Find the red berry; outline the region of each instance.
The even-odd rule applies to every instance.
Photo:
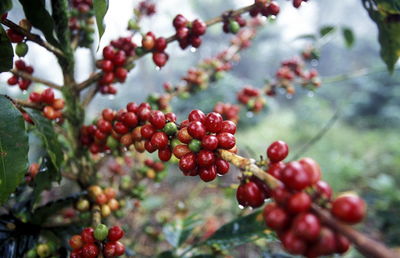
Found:
[[[166,133],[162,132],[155,132],[151,138],[151,144],[158,149],[163,149],[167,147],[168,143],[168,137]]]
[[[120,228],[122,227],[116,226],[114,226],[110,228],[108,234],[108,240],[111,241],[117,241],[123,237],[124,235],[124,231]]]
[[[304,158],[298,161],[303,166],[303,168],[308,175],[310,182],[310,184],[314,184],[318,182],[320,180],[321,176],[321,170],[317,162],[310,158]]]
[[[310,179],[300,163],[295,161],[293,162],[287,163],[285,168],[282,170],[281,175],[282,180],[285,184],[285,185],[291,189],[300,191],[310,185]]]
[[[147,121],[150,117],[151,113],[150,108],[142,106],[143,107],[139,106],[138,109],[137,114],[139,118],[140,121]]]
[[[206,115],[200,110],[194,109],[196,110],[193,110],[189,113],[188,118],[190,122],[195,121],[201,121],[199,122],[204,123],[206,119]]]
[[[153,110],[155,111],[152,111],[150,116],[149,121],[153,126],[153,127],[157,129],[161,129],[165,126],[166,122],[165,120],[166,120],[164,113],[158,110]]]
[[[95,229],[87,227],[89,228],[82,229],[84,230],[81,233],[82,240],[86,243],[91,243],[95,242],[94,231],[94,230]]]
[[[289,253],[299,255],[304,254],[307,248],[307,245],[305,241],[298,237],[290,230],[286,232],[285,232],[281,238],[282,244],[283,246]]]
[[[154,48],[155,44],[155,40],[153,36],[147,35],[143,37],[142,41],[142,45],[144,49],[148,50],[152,50]]]
[[[197,164],[202,167],[208,167],[212,165],[215,161],[215,156],[213,152],[206,150],[201,150],[197,155]]]
[[[53,89],[49,88],[45,89],[41,94],[41,100],[47,104],[51,105],[53,102],[55,98]]]
[[[193,153],[191,152],[186,154],[180,159],[179,164],[179,168],[183,171],[190,171],[196,168],[196,155]]]
[[[313,243],[312,247],[311,248],[307,253],[308,257],[310,256],[312,257],[316,257],[320,256],[333,254],[336,250],[336,243],[335,234],[330,229],[326,227],[322,227],[320,235],[317,242]]]
[[[158,156],[160,160],[165,162],[169,161],[172,155],[172,153],[169,147],[163,149],[160,149],[158,152]]]
[[[222,116],[218,113],[214,112],[210,112],[206,117],[204,124],[206,128],[206,130],[213,133],[217,133],[221,130],[222,126],[222,122],[223,120]]]
[[[16,85],[18,82],[18,77],[14,75],[15,76],[10,77],[7,81],[7,83],[11,86]]]
[[[115,243],[115,251],[114,255],[117,256],[122,256],[125,252],[125,247],[121,242],[117,241]]]
[[[154,47],[155,51],[162,52],[166,49],[167,45],[167,42],[165,38],[164,37],[160,37],[155,40]]]
[[[112,60],[114,65],[117,66],[123,66],[125,64],[126,58],[125,52],[121,51],[118,51],[115,55]]]
[[[304,0],[293,0],[293,5],[295,8],[299,8],[301,5],[303,1]]]
[[[127,77],[128,73],[127,69],[126,69],[122,67],[118,67],[115,71],[115,76],[119,82],[125,82],[125,81]]]
[[[236,130],[236,124],[233,122],[229,120],[226,120],[222,122],[221,130],[219,131],[224,132],[225,132],[233,134],[235,134]]]
[[[201,36],[201,35],[205,34],[207,27],[207,25],[202,21],[198,19],[197,19],[192,22],[192,33],[197,36]]]
[[[310,213],[302,213],[298,215],[297,215],[292,224],[292,227],[295,234],[299,237],[306,240],[311,242],[317,240],[320,234],[321,226],[319,219],[314,214]]]
[[[115,256],[115,251],[116,247],[115,242],[108,242],[104,244],[103,251],[103,255],[106,257],[111,257]]]
[[[169,58],[168,54],[167,54],[164,52],[153,52],[152,58],[155,65],[159,67],[163,67],[167,62]]]
[[[199,48],[201,46],[202,40],[200,37],[196,36],[193,36],[189,38],[190,44],[195,48]]]
[[[190,30],[186,27],[182,27],[178,29],[177,28],[176,35],[179,40],[183,40],[187,39],[188,35],[189,37]],[[187,41],[188,40],[184,41],[187,42]]]
[[[109,60],[102,60],[101,63],[101,68],[103,72],[113,72],[114,68],[113,62]]]
[[[178,132],[178,136],[177,136],[180,142],[188,144],[192,139],[192,136],[189,134],[188,129],[189,128],[185,127],[181,129]]]
[[[330,199],[332,196],[333,191],[329,184],[324,181],[318,181],[316,184],[316,189],[319,194],[320,195],[328,199]]]
[[[257,184],[251,181],[247,182],[249,183],[242,184],[238,187],[237,194],[237,199],[240,204],[244,206],[249,206],[255,208],[260,207],[264,202],[264,198],[265,198],[264,194],[257,185]]]
[[[350,243],[348,239],[344,236],[338,233],[335,234],[336,246],[336,252],[340,254],[347,252],[350,247]]]
[[[136,114],[132,112],[126,112],[122,114],[121,118],[121,122],[127,127],[131,128],[135,127],[138,123],[138,120]]]
[[[274,15],[275,16],[279,14],[280,10],[280,6],[276,2],[272,1],[272,3],[271,1],[267,8],[268,12],[270,15]]]
[[[215,179],[217,175],[215,166],[213,165],[214,166],[205,167],[201,167],[199,170],[199,175],[201,179],[205,182],[209,182]]]
[[[150,140],[146,140],[145,143],[145,150],[149,152],[150,153],[152,153],[158,149],[152,144]]]
[[[180,159],[185,155],[191,152],[191,151],[188,147],[187,145],[177,145],[173,150],[173,154],[179,159]]]
[[[281,208],[273,204],[274,208],[269,207],[270,204],[264,207],[264,218],[267,226],[274,230],[282,230],[286,228],[290,220],[289,215]]]
[[[199,121],[192,121],[194,122],[190,122],[187,128],[187,130],[191,137],[195,138],[196,139],[201,139],[204,137],[206,133],[206,129],[204,125]]]
[[[285,142],[281,141],[275,141],[268,147],[267,151],[267,155],[271,162],[277,162],[281,161],[287,157],[289,151],[288,146]]]
[[[218,140],[216,136],[212,135],[205,135],[202,139],[201,144],[204,149],[212,151],[216,149],[217,149],[218,145]]]
[[[129,129],[124,124],[120,122],[116,122],[113,127],[113,128],[115,131],[117,133],[122,135],[128,133]]]
[[[105,73],[104,73],[100,80],[100,84],[105,85],[111,84],[114,81],[115,77],[113,72],[107,72]]]
[[[85,245],[82,248],[82,257],[85,258],[94,258],[98,256],[99,254],[99,249],[96,244],[90,243]]]
[[[69,245],[70,245],[72,249],[78,249],[82,247],[83,245],[83,241],[81,236],[79,235],[75,235],[71,237],[69,241]]]
[[[331,211],[334,216],[343,221],[350,224],[355,224],[361,222],[364,217],[366,209],[366,205],[364,201],[360,197],[350,194],[346,194],[348,195],[343,195],[337,198],[333,201]]]
[[[165,114],[165,119],[169,121],[170,122],[176,122],[177,118],[175,114],[171,112]]]
[[[217,135],[218,143],[220,148],[226,149],[230,149],[234,147],[236,143],[235,137],[231,134],[229,133],[223,132],[218,134]]]
[[[223,175],[229,172],[230,165],[229,162],[226,161],[220,158],[216,158],[215,164],[216,166],[217,172],[219,175]]]
[[[99,121],[98,119],[97,126],[98,128],[102,133],[107,134],[111,133],[112,129],[112,127],[111,123],[105,120],[101,119]]]
[[[114,56],[115,56],[115,52],[113,47],[109,46],[107,46],[103,48],[103,57],[108,60],[113,60]]]
[[[174,18],[173,23],[173,25],[176,29],[184,27],[187,25],[188,21],[183,15],[179,14]]]
[[[285,163],[283,162],[279,162],[275,163],[271,163],[268,168],[267,173],[280,180],[281,180],[281,172],[285,167]]]
[[[287,209],[292,213],[296,214],[301,212],[305,212],[309,210],[311,206],[311,203],[312,201],[310,196],[304,192],[300,192],[293,194],[289,199],[287,205]]]
[[[42,101],[41,98],[41,94],[37,92],[31,92],[29,96],[29,99],[31,102],[38,103]]]
[[[148,139],[150,139],[156,131],[154,127],[150,124],[146,124],[142,126],[140,131],[143,138]]]
[[[138,106],[135,102],[131,102],[127,104],[126,108],[128,112],[130,112],[137,113],[138,111]]]

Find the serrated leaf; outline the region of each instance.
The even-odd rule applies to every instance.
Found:
[[[354,33],[353,33],[352,29],[351,29],[347,27],[343,27],[342,30],[342,35],[345,42],[346,47],[350,48],[354,45],[355,39]]]
[[[58,46],[58,42],[54,36],[54,22],[51,16],[45,7],[45,0],[19,0],[23,8],[26,17],[35,28],[41,30],[47,41],[54,45]]]
[[[337,29],[333,26],[323,26],[325,27],[321,27],[320,30],[320,36],[323,37],[334,32]]]
[[[29,147],[28,136],[25,129],[25,123],[21,112],[13,105],[9,99],[2,95],[0,95],[0,170],[0,203],[4,203],[8,198],[11,193],[15,191],[16,187],[21,183],[27,170],[28,162],[28,155]]]
[[[96,20],[99,36],[99,42],[104,34],[105,28],[103,21],[108,9],[108,0],[94,0],[93,3],[94,10],[95,14]]]
[[[12,7],[12,0],[1,0],[0,3],[0,15],[5,13],[9,11]]]
[[[0,54],[1,58],[0,67],[0,73],[6,71],[10,70],[13,66],[13,55],[14,55],[12,46],[10,41],[6,34],[6,33],[2,26],[0,26]]]
[[[194,228],[194,227],[198,225],[200,221],[199,219],[192,215],[184,219],[178,219],[174,221],[171,223],[166,224],[163,229],[163,232],[167,241],[174,247],[178,247],[183,243],[185,242]]]
[[[45,190],[50,190],[53,182],[61,180],[61,176],[59,170],[55,168],[54,163],[50,161],[49,157],[44,157],[42,162],[38,173],[35,177],[34,180],[34,188],[33,195],[34,201],[35,203],[38,199],[41,193]]]
[[[264,224],[261,211],[257,211],[249,215],[238,218],[224,225],[215,232],[210,238],[205,241],[202,245],[217,245],[221,248],[226,249],[246,243],[257,239],[262,237],[269,238],[273,239],[275,237],[271,231],[267,231]]]
[[[43,116],[39,111],[35,110],[26,110],[35,124],[36,130],[41,138],[50,158],[54,165],[56,170],[59,171],[63,160],[63,156],[62,147],[60,143],[57,138],[58,138],[57,134],[55,133],[54,128],[51,121],[43,117]]]

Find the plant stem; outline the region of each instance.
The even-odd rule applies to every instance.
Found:
[[[38,78],[28,73],[24,72],[15,69],[11,69],[10,72],[18,76],[31,81],[42,84],[54,89],[61,90],[62,88],[63,87],[52,82],[48,81],[44,79]]]

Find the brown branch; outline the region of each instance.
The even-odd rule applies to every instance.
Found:
[[[76,86],[77,90],[81,91],[82,90],[88,87],[94,82],[100,79],[103,73],[101,71],[91,76],[87,79]],[[224,14],[229,12],[230,13],[235,16],[250,11],[254,6],[254,4],[233,11],[229,11],[224,13]],[[205,22],[208,27],[223,21],[223,15],[220,15]],[[152,52],[147,52],[143,55],[139,56],[134,56],[127,59],[126,66],[130,66],[133,62],[139,59],[147,54]],[[178,39],[175,37],[177,36],[173,35],[166,38],[167,43],[170,43]]]
[[[9,98],[16,106],[28,108],[39,110],[41,111],[43,107],[43,106],[36,103],[31,102],[29,101],[18,99],[13,99],[9,97]]]
[[[29,40],[36,43],[41,46],[45,48],[49,51],[60,57],[64,57],[64,55],[62,51],[54,46],[48,42],[42,39],[39,35],[35,34],[34,34],[23,28],[11,21],[7,19],[3,19],[5,20],[1,20],[1,23],[19,33],[20,34],[24,35]]]
[[[346,236],[355,246],[359,251],[367,257],[390,258],[399,257],[394,252],[382,244],[369,238],[363,234],[354,229],[350,226],[343,223],[334,218],[328,211],[314,204],[313,203],[312,209],[328,227]],[[272,189],[282,184],[279,180],[270,175],[256,165],[254,160],[245,158],[225,150],[219,149],[218,152],[221,158],[229,162],[235,166],[245,171],[252,172],[254,176],[258,177],[262,180]]]
[[[51,88],[58,89],[56,90],[61,90],[62,88],[63,87],[54,83],[31,75],[31,74],[14,69],[13,69],[9,71],[13,74],[23,78],[34,82],[43,84]]]

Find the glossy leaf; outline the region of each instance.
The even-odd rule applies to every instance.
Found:
[[[105,27],[103,21],[108,9],[108,0],[94,0],[93,3],[94,10],[96,19],[97,27],[98,27],[99,39],[99,41],[104,33],[105,29]]]
[[[1,0],[0,3],[0,15],[1,15],[9,11],[12,7],[12,0]]]
[[[0,203],[4,203],[8,198],[11,193],[15,191],[16,187],[21,183],[27,170],[29,145],[28,138],[25,128],[25,123],[21,113],[12,103],[7,97],[0,95],[0,172]]]
[[[274,239],[274,234],[270,231],[266,230],[264,222],[261,211],[258,211],[246,216],[240,217],[224,225],[215,232],[210,238],[205,241],[202,245],[217,245],[222,248],[225,249],[231,248],[245,243],[253,241],[259,238],[265,238]]]
[[[195,226],[199,224],[200,220],[194,216],[189,216],[188,218],[182,219],[175,220],[175,221],[164,226],[163,231],[164,234],[167,241],[174,247],[179,247],[190,235]]]
[[[325,26],[321,28],[320,29],[320,36],[323,37],[334,32],[337,29],[333,26]]]
[[[1,25],[0,28],[0,54],[1,58],[0,67],[0,73],[6,71],[10,70],[13,66],[13,49],[11,43],[8,38],[5,31]]]
[[[51,16],[45,7],[45,0],[19,0],[23,8],[26,17],[35,28],[41,30],[47,41],[54,45],[58,45],[58,41],[54,38],[54,24],[53,20]]]
[[[53,182],[61,180],[61,176],[59,170],[55,168],[54,163],[50,161],[49,157],[45,157],[42,162],[38,173],[35,177],[34,182],[34,189],[33,194],[34,202],[37,202],[40,195],[44,190],[50,190]]]
[[[346,47],[350,48],[351,47],[353,46],[355,41],[355,37],[353,32],[350,28],[346,27],[343,27],[342,30],[343,39],[344,39]]]

